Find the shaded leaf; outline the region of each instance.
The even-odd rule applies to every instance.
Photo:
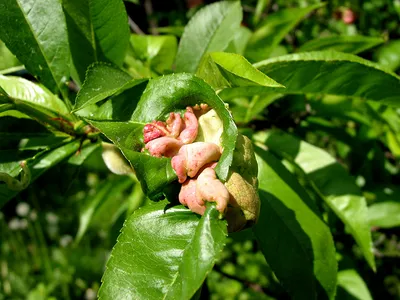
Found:
[[[165,200],[156,204],[146,206],[139,209],[125,222],[122,232],[108,262],[106,271],[102,279],[103,283],[99,292],[99,299],[119,298],[160,299],[190,299],[199,288],[212,268],[225,243],[227,231],[226,222],[218,219],[219,212],[215,209],[215,205],[210,205],[201,219],[189,210],[180,206],[170,208]]]
[[[340,164],[329,154],[325,151],[281,131],[271,131],[259,136],[255,138],[261,142],[277,155],[295,163],[307,176],[313,183],[318,193],[320,194],[327,204],[349,229],[350,232],[360,247],[364,256],[371,268],[375,270],[375,266],[370,229],[368,222],[368,212],[366,201],[354,180]]]
[[[326,37],[319,38],[309,41],[301,46],[297,51],[298,52],[316,51],[327,50],[333,50],[341,52],[356,54],[363,52],[377,46],[385,41],[381,38],[362,36],[330,36]]]
[[[0,72],[3,72],[4,70],[18,66],[22,65],[21,64],[16,57],[12,54],[1,40],[0,41]]]
[[[31,183],[41,175],[48,169],[64,160],[66,158],[70,156],[78,150],[80,145],[80,141],[73,141],[69,143],[50,151],[46,152],[41,155],[38,155],[31,159],[27,159],[27,166],[29,167],[31,174]],[[12,191],[7,188],[6,185],[2,184],[0,186],[0,208],[11,199],[16,196],[19,192]],[[19,161],[15,161],[17,162],[8,163],[8,170],[5,170],[2,163],[0,166],[2,166],[1,170],[9,174],[14,177],[18,175],[20,171]]]
[[[272,51],[295,26],[312,11],[324,5],[322,4],[316,4],[311,6],[303,8],[291,8],[279,10],[279,11],[269,15],[258,27],[249,40],[245,52],[245,57],[249,59],[252,62],[257,62],[269,58]]]
[[[186,72],[195,73],[204,55],[210,52],[219,51],[223,51],[228,45],[237,30],[239,29],[242,18],[242,9],[239,1],[222,1],[208,5],[200,10],[194,15],[186,26],[183,34],[181,38],[175,63],[177,72]]]
[[[279,91],[283,93],[310,93],[327,94],[359,97],[368,100],[378,101],[383,104],[396,106],[400,106],[400,77],[393,73],[383,69],[376,64],[351,54],[342,53],[331,51],[323,51],[319,52],[314,52],[295,54],[274,58],[260,62],[254,65],[261,71],[283,85],[287,88]]]
[[[140,35],[132,34],[130,38],[130,44],[136,57],[141,60],[146,62],[149,67],[160,74],[167,70],[171,69],[172,65],[174,61],[177,50],[177,40],[175,36],[167,35],[162,36]]]
[[[242,26],[240,26],[238,30],[235,33],[232,40],[231,41],[228,46],[225,50],[225,52],[238,54],[243,55],[244,52],[249,39],[250,39],[252,33],[251,30],[246,27]]]
[[[337,266],[335,255],[335,250],[332,237],[328,227],[313,211],[310,198],[293,175],[286,169],[278,159],[268,152],[256,147],[257,159],[259,167],[259,187],[261,203],[261,210],[258,222],[253,228],[255,234],[260,244],[264,256],[279,280],[289,293],[293,299],[333,299],[335,294]]]
[[[16,55],[20,62],[24,64],[29,72],[38,77],[41,82],[49,88],[53,93],[59,89],[63,91],[65,87],[65,83],[69,78],[69,70],[70,56],[65,19],[60,2],[43,0],[31,1],[3,0],[0,4],[0,39],[4,41],[8,48]]]
[[[132,180],[128,177],[122,178],[118,176],[116,180],[108,180],[101,185],[99,185],[99,188],[93,196],[90,196],[86,199],[79,212],[79,226],[75,241],[76,244],[79,243],[89,227],[93,216],[96,214],[96,209],[107,201],[115,201],[115,196],[121,193],[130,186],[132,185]]]

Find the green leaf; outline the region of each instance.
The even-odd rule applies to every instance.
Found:
[[[339,95],[359,97],[366,100],[374,100],[386,105],[400,106],[400,77],[393,73],[380,67],[376,64],[351,54],[340,53],[333,51],[323,51],[319,52],[314,52],[294,54],[274,58],[260,62],[254,65],[261,71],[283,85],[287,88],[278,92],[287,93],[310,93]]]
[[[298,52],[318,51],[325,50],[331,50],[348,53],[357,54],[365,51],[377,46],[385,41],[381,38],[362,36],[330,36],[326,37],[319,38],[309,41],[301,46],[297,51]]]
[[[216,52],[209,54],[219,68],[221,72],[228,81],[234,86],[255,86],[278,87],[284,87],[255,68],[242,56],[237,54],[232,53]]]
[[[111,180],[109,179],[101,185],[99,185],[99,188],[94,195],[89,197],[85,201],[80,210],[79,215],[79,226],[77,234],[75,239],[75,243],[78,244],[86,232],[90,225],[92,218],[95,214],[97,209],[105,202],[110,200],[113,201],[115,200],[115,196],[121,193],[125,190],[132,185],[132,180],[128,177],[117,177],[117,179]]]
[[[392,41],[389,41],[389,42],[378,49],[375,54],[376,59],[381,66],[389,69],[393,71],[396,71],[400,66],[400,40],[396,40]]]
[[[369,291],[367,286],[363,280],[357,272],[353,269],[341,270],[343,271],[338,272],[338,288],[339,286],[338,292],[337,299],[347,299],[369,300],[373,299]],[[342,289],[349,295],[343,295],[341,289]]]
[[[261,203],[261,210],[258,222],[253,228],[255,234],[261,246],[262,251],[268,263],[281,283],[289,293],[293,299],[334,299],[336,284],[337,265],[335,255],[335,250],[332,237],[328,227],[310,208],[310,200],[307,194],[294,177],[282,164],[278,159],[268,152],[256,147],[257,158],[259,169],[259,188]]]
[[[16,57],[12,54],[1,40],[0,41],[0,71],[2,72],[7,69],[15,67],[21,65],[21,64]]]
[[[64,102],[44,87],[39,85],[20,77],[6,76],[0,75],[0,85],[7,94],[11,97],[26,102],[34,104],[53,111],[60,114],[68,114],[69,112]]]
[[[202,59],[207,53],[217,51],[223,51],[229,44],[237,30],[239,29],[242,18],[242,9],[239,1],[221,1],[207,6],[198,11],[191,19],[186,26],[179,45],[175,63],[177,72],[186,72],[195,73]]]
[[[75,70],[77,79],[82,83],[84,79],[86,70],[93,62],[104,61],[111,62],[121,67],[129,42],[129,30],[127,14],[122,0],[100,0],[96,1],[84,0],[63,0],[63,6],[65,13],[67,22],[69,43],[71,50],[73,63]]]
[[[319,148],[300,140],[295,137],[280,131],[274,130],[258,136],[256,139],[261,142],[277,155],[282,157],[296,164],[307,176],[315,186],[317,191],[327,204],[348,228],[350,232],[360,247],[364,256],[371,268],[375,270],[375,266],[370,229],[368,222],[368,212],[366,201],[357,185],[344,168],[329,154],[325,151]]]
[[[165,200],[156,204],[149,205],[136,210],[133,214],[125,223],[121,233],[108,261],[106,270],[102,279],[103,283],[99,292],[99,299],[108,299],[112,298],[121,299],[129,298],[146,299],[190,299],[199,288],[214,265],[225,243],[227,231],[225,221],[219,220],[215,205],[210,205],[201,219],[189,210],[180,206],[170,208]]]
[[[252,62],[257,62],[270,57],[271,52],[296,25],[312,11],[323,6],[325,4],[317,4],[303,8],[294,8],[284,9],[269,15],[258,27],[249,40],[245,53],[245,57],[249,59]]]
[[[381,202],[373,204],[368,207],[368,217],[370,226],[375,226],[385,228],[391,228],[400,226],[400,203],[393,201],[384,201],[386,202]]]
[[[0,2],[0,39],[4,41],[8,48],[16,55],[20,62],[24,64],[28,71],[34,75],[53,92],[65,89],[65,83],[69,78],[69,71],[70,55],[65,20],[60,1],[49,1],[45,0],[29,1],[5,0]]]
[[[130,38],[130,44],[135,55],[135,57],[143,61],[153,70],[161,74],[167,70],[171,69],[172,65],[174,61],[177,50],[177,40],[175,36],[167,35],[162,36],[140,35],[132,34]]]
[[[80,146],[80,141],[76,140],[50,151],[46,152],[43,154],[27,160],[27,166],[29,167],[31,174],[31,183],[41,175],[47,170],[62,161],[66,158],[70,156],[78,150]],[[7,188],[5,184],[0,184],[0,208],[11,199],[16,196],[19,192],[12,191]],[[19,174],[20,170],[19,162],[12,162],[8,164],[8,170],[5,170],[0,163],[1,170],[6,172],[10,175],[14,177]]]
[[[79,110],[89,105],[94,104],[114,94],[123,92],[125,90],[143,82],[147,80],[139,79],[132,79],[132,77],[125,72],[113,66],[103,63],[98,63],[93,65],[88,69],[85,81],[77,96],[74,111]]]

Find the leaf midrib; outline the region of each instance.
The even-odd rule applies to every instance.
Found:
[[[43,57],[48,66],[48,69],[50,73],[52,76],[52,78],[58,89],[61,90],[60,86],[55,77],[53,71],[47,58],[44,53],[44,50],[39,42],[37,38],[38,38],[32,28],[31,24],[27,18],[26,14],[25,13],[20,4],[19,0],[16,0],[16,2],[26,23],[30,29],[30,33],[31,32]],[[34,7],[30,8],[33,9],[33,8]]]

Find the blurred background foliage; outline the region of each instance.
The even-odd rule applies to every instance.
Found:
[[[101,148],[88,150],[88,158],[82,165],[72,159],[51,169],[4,207],[0,213],[0,299],[95,299],[107,259],[126,217],[147,201],[136,182],[129,177],[110,174],[101,157]],[[370,206],[370,219],[377,272],[372,272],[362,257],[361,252],[338,218],[327,210],[324,217],[328,222],[335,240],[339,265],[339,285],[337,299],[369,299],[359,297],[365,289],[364,281],[374,299],[400,299],[400,230],[400,182],[399,169],[400,145],[397,138],[400,134],[399,111],[369,104],[368,109],[358,101],[336,97],[300,96],[288,95],[275,102],[265,99],[268,106],[253,119],[247,119],[241,113],[250,100],[239,98],[229,100],[235,118],[242,132],[275,127],[294,133],[310,143],[326,150],[342,163],[355,178]],[[295,23],[275,48],[262,59],[313,48],[312,40],[332,36],[364,36],[381,38],[382,42],[367,50],[353,50],[361,56],[374,61],[398,73],[400,65],[400,0],[333,0],[318,9],[306,14],[305,18]],[[231,235],[220,260],[209,276],[202,290],[202,297],[213,299],[285,299],[289,298],[266,263],[250,230]],[[125,60],[125,67],[135,77],[158,76],[174,62],[159,57],[164,52],[177,51],[172,37],[154,39],[154,43],[161,42],[156,62],[139,47],[145,47],[139,34],[171,35],[179,38],[185,25],[193,14],[203,6],[214,1],[188,0],[161,1],[141,0],[125,1],[130,20],[131,31],[139,35],[132,36],[131,45]],[[242,26],[253,31],[261,28],[271,14],[290,8],[302,8],[321,2],[308,0],[243,0],[244,19]],[[46,132],[41,126],[27,119],[0,118],[0,135],[9,131]],[[1,42],[0,47],[0,70],[14,68],[16,72],[24,72],[18,62]],[[20,152],[11,154],[16,145],[0,143],[1,155],[17,155],[21,160],[41,148],[19,146]]]

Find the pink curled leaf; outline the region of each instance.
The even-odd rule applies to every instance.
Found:
[[[179,200],[181,204],[186,206],[192,211],[198,214],[203,215],[205,211],[206,207],[198,204],[198,202],[196,198],[196,179],[188,179],[182,184],[180,193],[179,194]]]
[[[152,156],[159,157],[172,157],[176,155],[181,147],[182,147],[182,143],[178,140],[170,137],[161,137],[153,140],[152,140],[146,144],[145,149],[149,150],[149,151]]]
[[[180,134],[184,127],[184,124],[182,119],[179,113],[175,113],[171,112],[169,118],[166,120],[167,128],[169,132],[169,136],[172,137],[177,138]]]
[[[173,168],[178,176],[178,180],[181,184],[186,180],[187,176],[192,178],[196,176],[198,172],[202,167],[208,163],[218,161],[221,155],[220,149],[218,145],[212,143],[200,142],[194,143],[182,146],[177,155],[173,157],[171,163]]]
[[[154,122],[145,125],[143,130],[144,142],[145,144],[152,140],[156,139],[163,136],[166,136],[168,133],[167,129],[164,123],[160,121],[152,121]]]
[[[224,213],[227,209],[230,198],[229,192],[223,183],[218,179],[217,180],[216,174],[213,168],[205,168],[199,175],[196,182],[196,200],[200,206],[204,206],[206,201],[211,202],[217,202],[216,209],[222,213]]]
[[[187,110],[184,115],[184,121],[185,127],[182,131],[179,136],[179,140],[180,140],[185,144],[189,144],[193,142],[196,139],[198,131],[198,121],[191,107],[187,107]]]

